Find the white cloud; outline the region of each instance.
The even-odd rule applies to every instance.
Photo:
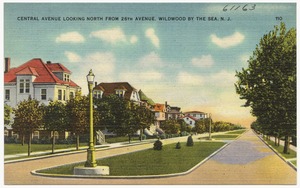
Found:
[[[139,61],[139,65],[143,67],[149,67],[156,68],[163,67],[164,65],[163,61],[161,59],[157,53],[153,52],[149,53],[151,54],[148,54],[140,59]]]
[[[98,38],[106,42],[113,44],[115,44],[119,42],[126,42],[126,36],[121,28],[117,27],[117,28],[108,29],[95,31],[91,32],[90,37],[93,37]]]
[[[227,48],[232,47],[238,45],[243,42],[243,41],[245,37],[244,35],[238,32],[235,32],[235,33],[229,36],[228,36],[221,38],[220,38],[214,34],[213,33],[210,37],[212,42],[218,46],[222,48]]]
[[[134,35],[130,37],[130,43],[133,44],[137,43],[138,39],[137,36]]]
[[[58,43],[64,42],[73,43],[83,43],[85,40],[85,38],[79,33],[75,31],[71,32],[69,32],[60,34],[56,39],[55,41]]]
[[[211,55],[202,55],[201,57],[197,58],[193,58],[191,61],[191,63],[195,66],[203,68],[207,68],[212,66],[214,63],[214,61]]]
[[[81,57],[77,54],[73,52],[68,51],[64,51],[66,52],[64,53],[66,57],[67,57],[70,62],[75,63],[80,62],[81,61]]]
[[[87,64],[97,71],[100,74],[105,74],[105,75],[113,73],[115,68],[115,62],[116,60],[114,56],[111,52],[95,52],[97,53],[93,53],[86,56],[84,60],[84,66],[88,65]]]
[[[209,77],[207,80],[208,81],[207,84],[211,86],[227,88],[231,89],[234,88],[234,84],[236,81],[235,74],[233,71],[232,73],[225,70],[221,70],[220,72],[215,73],[210,76]]]
[[[204,82],[204,78],[202,76],[189,73],[185,72],[179,72],[179,74],[177,76],[177,81],[179,84],[190,85],[196,86],[197,85],[202,85]]]
[[[148,39],[149,38],[153,45],[157,48],[159,48],[160,44],[160,41],[156,34],[154,29],[152,28],[150,28],[146,30],[145,35]]]
[[[143,81],[148,81],[161,80],[163,76],[163,74],[157,71],[152,70],[152,71],[141,72],[139,75],[140,79],[145,80]]]

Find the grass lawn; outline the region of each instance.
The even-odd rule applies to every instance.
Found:
[[[4,155],[18,154],[23,153],[27,153],[28,149],[28,145],[26,144],[23,145],[23,146],[20,144],[4,144]],[[34,152],[41,151],[52,150],[52,145],[50,144],[32,144],[31,147],[31,151]],[[76,147],[76,144],[56,144],[55,146],[55,150],[58,149],[63,149]],[[81,143],[80,146],[87,146],[87,143]]]
[[[241,134],[245,132],[247,130],[245,129],[241,130],[238,130],[230,132],[225,133],[227,134]]]
[[[105,138],[105,142],[110,143],[126,142],[130,142],[128,140],[128,136],[124,136],[122,137],[107,137]],[[139,137],[131,137],[131,141],[135,141],[139,140]]]
[[[240,135],[231,134],[233,135],[229,134],[224,134],[220,135],[213,135],[212,138],[217,139],[234,139],[238,137]]]
[[[110,170],[110,175],[115,176],[123,176],[146,175],[154,175],[175,173],[184,172],[190,169],[203,160],[215,151],[223,146],[226,143],[220,142],[194,142],[194,146],[190,147],[186,147],[186,143],[181,143],[181,149],[175,149],[176,143],[167,145],[163,145],[163,149],[160,151],[149,149],[132,153],[125,154],[108,158],[102,159],[97,161],[98,166],[109,166]],[[41,173],[58,174],[66,174],[73,175],[73,168],[76,166],[83,166],[83,163],[78,163],[74,164],[66,165],[48,169],[37,171]]]
[[[270,140],[271,141],[267,141],[266,139],[266,142],[270,145],[276,150],[278,151],[276,152],[279,152],[282,156],[286,158],[286,159],[295,158],[297,157],[297,153],[294,151],[290,149],[290,154],[285,154],[283,153],[283,149],[284,147],[280,145],[281,146],[275,146],[275,142]]]

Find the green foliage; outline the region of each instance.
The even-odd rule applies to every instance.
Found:
[[[187,140],[187,144],[185,145],[189,146],[193,146],[194,144],[192,136],[190,135]]]
[[[8,125],[10,122],[11,115],[12,111],[12,109],[9,105],[5,104],[4,107],[4,124]]]
[[[285,23],[281,23],[280,27],[275,26],[274,30],[263,36],[252,55],[248,61],[249,65],[246,69],[243,68],[241,72],[236,73],[238,80],[235,85],[236,91],[240,96],[240,98],[246,100],[244,106],[252,109],[251,113],[257,117],[257,122],[259,126],[255,125],[262,133],[270,135],[284,135],[288,137],[296,135],[296,31],[293,27],[288,31],[286,31]]]
[[[44,123],[44,127],[46,130],[55,131],[59,131],[66,130],[67,128],[67,118],[66,105],[60,101],[54,101],[56,102],[51,101],[48,106],[45,106],[44,109],[44,114],[43,119]]]
[[[33,131],[37,130],[42,127],[43,121],[43,112],[40,105],[39,106],[39,101],[30,98],[27,100],[25,100],[19,103],[17,107],[14,111],[15,116],[13,125],[12,126],[15,132],[17,132],[21,134],[28,134],[26,135],[33,133]]]
[[[162,144],[163,145],[161,141],[159,139],[155,141],[153,149],[156,150],[162,150],[162,146],[163,148]]]
[[[180,122],[174,119],[169,119],[171,120],[166,120],[161,123],[160,128],[163,129],[166,134],[178,134],[180,132],[181,124],[179,123]]]

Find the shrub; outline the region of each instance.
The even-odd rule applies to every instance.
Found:
[[[162,139],[166,139],[166,135],[165,134],[161,134],[159,137]]]
[[[155,141],[153,149],[156,150],[162,150],[162,143],[159,139]]]
[[[181,145],[179,141],[176,145],[176,149],[181,149]]]
[[[187,140],[187,146],[193,146],[194,144],[192,136],[190,135]]]

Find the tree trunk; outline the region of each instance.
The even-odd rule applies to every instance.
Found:
[[[289,136],[285,136],[284,148],[283,153],[285,154],[289,154],[289,149],[290,141],[290,137]]]
[[[132,135],[128,134],[128,140],[130,144],[131,142],[131,136]]]
[[[31,139],[32,141],[31,133],[29,133],[28,137],[29,135],[28,142],[28,156],[30,156],[31,152]]]
[[[140,131],[140,141],[142,141],[143,132],[143,128],[141,128]]]
[[[76,138],[76,150],[79,150],[79,135],[77,133]]]
[[[21,136],[21,143],[23,147],[25,143],[25,135],[23,133]]]
[[[55,134],[54,136],[55,132],[53,130],[52,133],[53,131],[52,138],[52,154],[54,154],[55,138]]]

